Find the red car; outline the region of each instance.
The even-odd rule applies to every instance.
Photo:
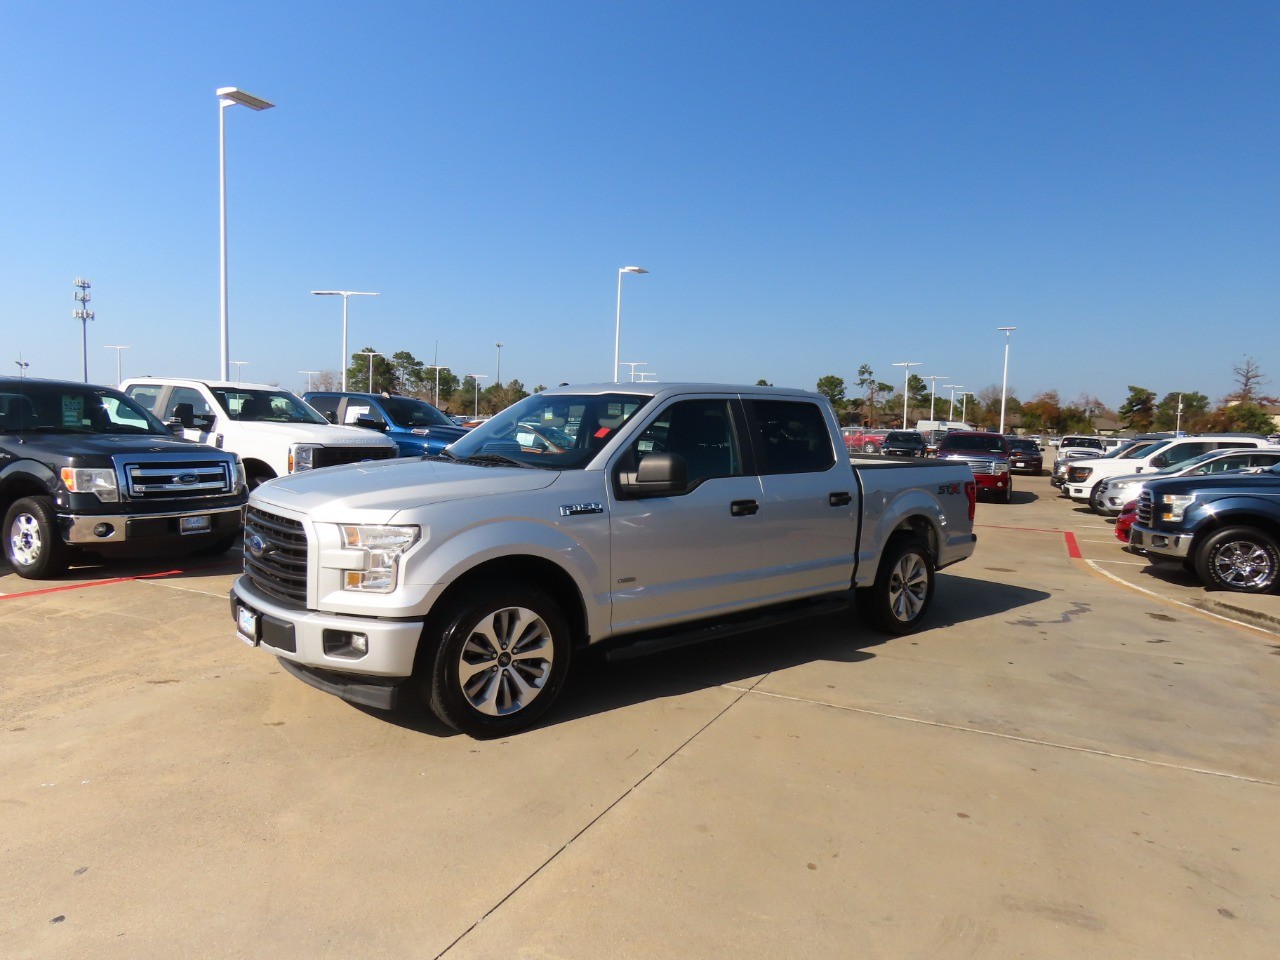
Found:
[[[1128,544],[1130,539],[1129,531],[1136,519],[1138,500],[1128,501],[1122,508],[1122,511],[1117,518],[1115,529],[1115,536],[1123,543]]]
[[[846,428],[842,430],[846,446],[850,453],[860,452],[867,453],[880,453],[883,440],[890,431],[882,429],[874,430],[870,429]]]

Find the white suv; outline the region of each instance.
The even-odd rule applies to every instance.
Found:
[[[124,381],[119,389],[164,421],[181,424],[183,437],[240,454],[251,490],[266,480],[309,469],[368,460],[389,459],[398,455],[395,442],[381,434],[361,427],[333,425],[294,394],[273,385],[180,379],[136,378]]]
[[[1101,486],[1103,480],[1126,474],[1140,474],[1182,463],[1210,451],[1238,448],[1259,448],[1272,446],[1266,439],[1254,436],[1229,434],[1177,437],[1156,443],[1144,450],[1140,456],[1126,459],[1098,458],[1078,459],[1068,464],[1064,492],[1075,501],[1087,501],[1096,510],[1100,509]]]

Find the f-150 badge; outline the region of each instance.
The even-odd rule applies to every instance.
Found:
[[[604,512],[602,504],[598,503],[582,503],[580,504],[562,505],[560,508],[560,516],[565,517],[589,514],[600,514]]]

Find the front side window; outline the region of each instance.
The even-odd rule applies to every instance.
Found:
[[[645,428],[631,448],[628,466],[632,470],[646,456],[652,453],[677,453],[685,462],[688,484],[691,488],[704,480],[743,475],[741,451],[729,401],[724,399],[678,400],[665,409]]]
[[[826,421],[817,405],[803,401],[757,400],[748,399],[746,403],[750,415],[760,474],[780,474],[824,471],[836,463]],[[897,437],[919,440],[919,434],[898,432]],[[889,434],[887,439],[895,439],[895,434]]]

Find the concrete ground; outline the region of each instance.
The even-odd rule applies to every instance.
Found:
[[[491,743],[450,735],[426,720],[361,711],[304,685],[234,638],[226,594],[237,564],[149,563],[80,570],[51,585],[0,575],[0,957],[8,958],[605,958],[613,957],[1112,958],[1272,960],[1280,943],[1280,655],[1274,596],[1251,600],[1262,616],[1230,623],[1198,585],[1151,575],[1106,540],[1110,526],[1058,499],[1045,478],[1018,478],[1014,504],[980,504],[977,554],[941,575],[929,630],[885,641],[842,614],[619,665],[583,662],[559,707],[540,729]]]

